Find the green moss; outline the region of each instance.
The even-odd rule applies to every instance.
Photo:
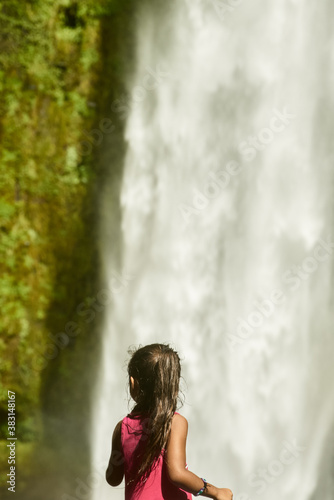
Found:
[[[2,415],[6,413],[7,389],[16,390],[20,399],[21,429],[23,441],[37,439],[41,429],[32,425],[31,410],[40,407],[40,386],[45,347],[48,341],[49,326],[45,321],[51,303],[55,300],[66,301],[70,277],[57,287],[58,260],[71,252],[86,230],[82,215],[93,188],[95,174],[91,159],[82,160],[79,153],[83,130],[92,126],[94,115],[88,104],[94,83],[94,77],[99,60],[100,17],[110,2],[37,0],[24,2],[17,0],[0,0],[0,133],[1,137],[0,156],[0,188],[1,192],[0,213],[0,305],[2,313],[0,320],[1,343],[0,388],[0,410]],[[87,259],[91,259],[94,243],[84,250]],[[82,268],[92,278],[93,274],[91,262]]]
[[[1,431],[6,434],[7,390],[16,391],[20,442],[21,490],[29,475],[45,473],[46,479],[56,472],[46,469],[51,463],[60,468],[62,461],[51,451],[70,442],[73,456],[64,448],[62,457],[71,471],[75,453],[80,457],[75,464],[86,465],[89,459],[88,430],[90,407],[89,395],[94,381],[93,364],[99,349],[99,322],[103,315],[98,315],[92,326],[76,313],[79,303],[89,303],[99,290],[100,269],[96,243],[98,238],[96,221],[99,193],[113,175],[113,193],[118,193],[124,147],[120,117],[110,111],[111,102],[124,94],[123,82],[125,54],[130,53],[134,1],[108,0],[0,0],[0,274],[0,407]],[[110,118],[117,130],[89,154],[83,154],[82,141],[89,141],[87,134],[98,125],[102,118]],[[62,331],[69,320],[77,323],[80,333],[65,349],[59,348],[55,359],[46,359],[52,336]],[[118,239],[119,208],[116,195],[111,205],[112,233]],[[37,499],[39,493],[31,492],[31,498]],[[60,433],[65,444],[59,444]]]

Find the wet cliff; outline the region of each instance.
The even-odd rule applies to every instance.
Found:
[[[89,430],[92,393],[100,344],[100,329],[104,308],[98,298],[101,287],[101,266],[99,254],[99,216],[103,191],[108,179],[114,223],[110,229],[114,243],[113,250],[116,260],[119,254],[119,206],[118,193],[122,170],[124,114],[118,102],[127,100],[125,83],[134,49],[133,26],[136,1],[125,2],[108,0],[78,2],[70,0],[37,0],[25,2],[0,1],[0,89],[1,95],[0,144],[0,232],[0,268],[1,312],[0,327],[1,383],[1,428],[3,441],[7,436],[7,390],[16,392],[17,477],[16,490],[26,498],[59,498],[73,487],[73,477],[85,475],[89,467]],[[7,453],[3,445],[1,453],[1,470],[3,479],[8,471]],[[5,478],[0,485],[6,491]]]

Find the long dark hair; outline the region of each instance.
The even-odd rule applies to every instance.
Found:
[[[128,365],[129,381],[132,376],[137,384],[136,404],[131,413],[146,416],[148,424],[145,430],[147,434],[145,444],[141,451],[139,471],[135,471],[134,481],[147,478],[161,452],[166,446],[170,434],[172,419],[177,407],[181,372],[180,356],[167,344],[160,344],[156,343],[142,347],[134,351]]]

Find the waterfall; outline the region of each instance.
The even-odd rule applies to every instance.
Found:
[[[96,387],[92,434],[92,471],[105,470],[109,458],[111,433],[115,425],[128,411],[126,364],[127,346],[168,341],[181,353],[186,401],[180,412],[189,420],[187,458],[189,469],[216,485],[233,489],[235,500],[296,500],[330,500],[334,497],[333,464],[334,379],[333,296],[333,169],[332,132],[334,127],[333,70],[334,43],[333,36],[334,3],[307,1],[180,0],[169,2],[142,2],[138,18],[136,69],[128,83],[131,104],[126,127],[127,149],[121,195],[123,247],[122,265],[118,270],[108,257],[109,240],[101,246],[107,280],[118,284],[105,316],[100,377]],[[112,489],[102,478],[93,489],[92,500],[123,499],[124,485]]]

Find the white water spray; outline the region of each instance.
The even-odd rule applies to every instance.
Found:
[[[96,393],[93,432],[93,470],[105,470],[109,456],[113,426],[127,413],[125,358],[129,344],[171,341],[183,356],[183,374],[187,382],[186,403],[181,412],[188,418],[190,427],[187,451],[189,468],[219,486],[232,488],[235,500],[311,500],[333,500],[333,433],[334,403],[332,384],[334,378],[333,297],[333,156],[332,150],[333,110],[333,28],[334,8],[329,0],[318,3],[314,0],[250,1],[180,0],[166,4],[150,2],[142,7],[138,22],[137,68],[133,80],[128,85],[134,99],[126,130],[127,150],[121,199],[123,214],[123,281],[106,316],[100,377]],[[123,499],[124,487],[113,489],[102,480],[93,490],[92,500]],[[115,271],[105,246],[102,250],[108,280]]]

